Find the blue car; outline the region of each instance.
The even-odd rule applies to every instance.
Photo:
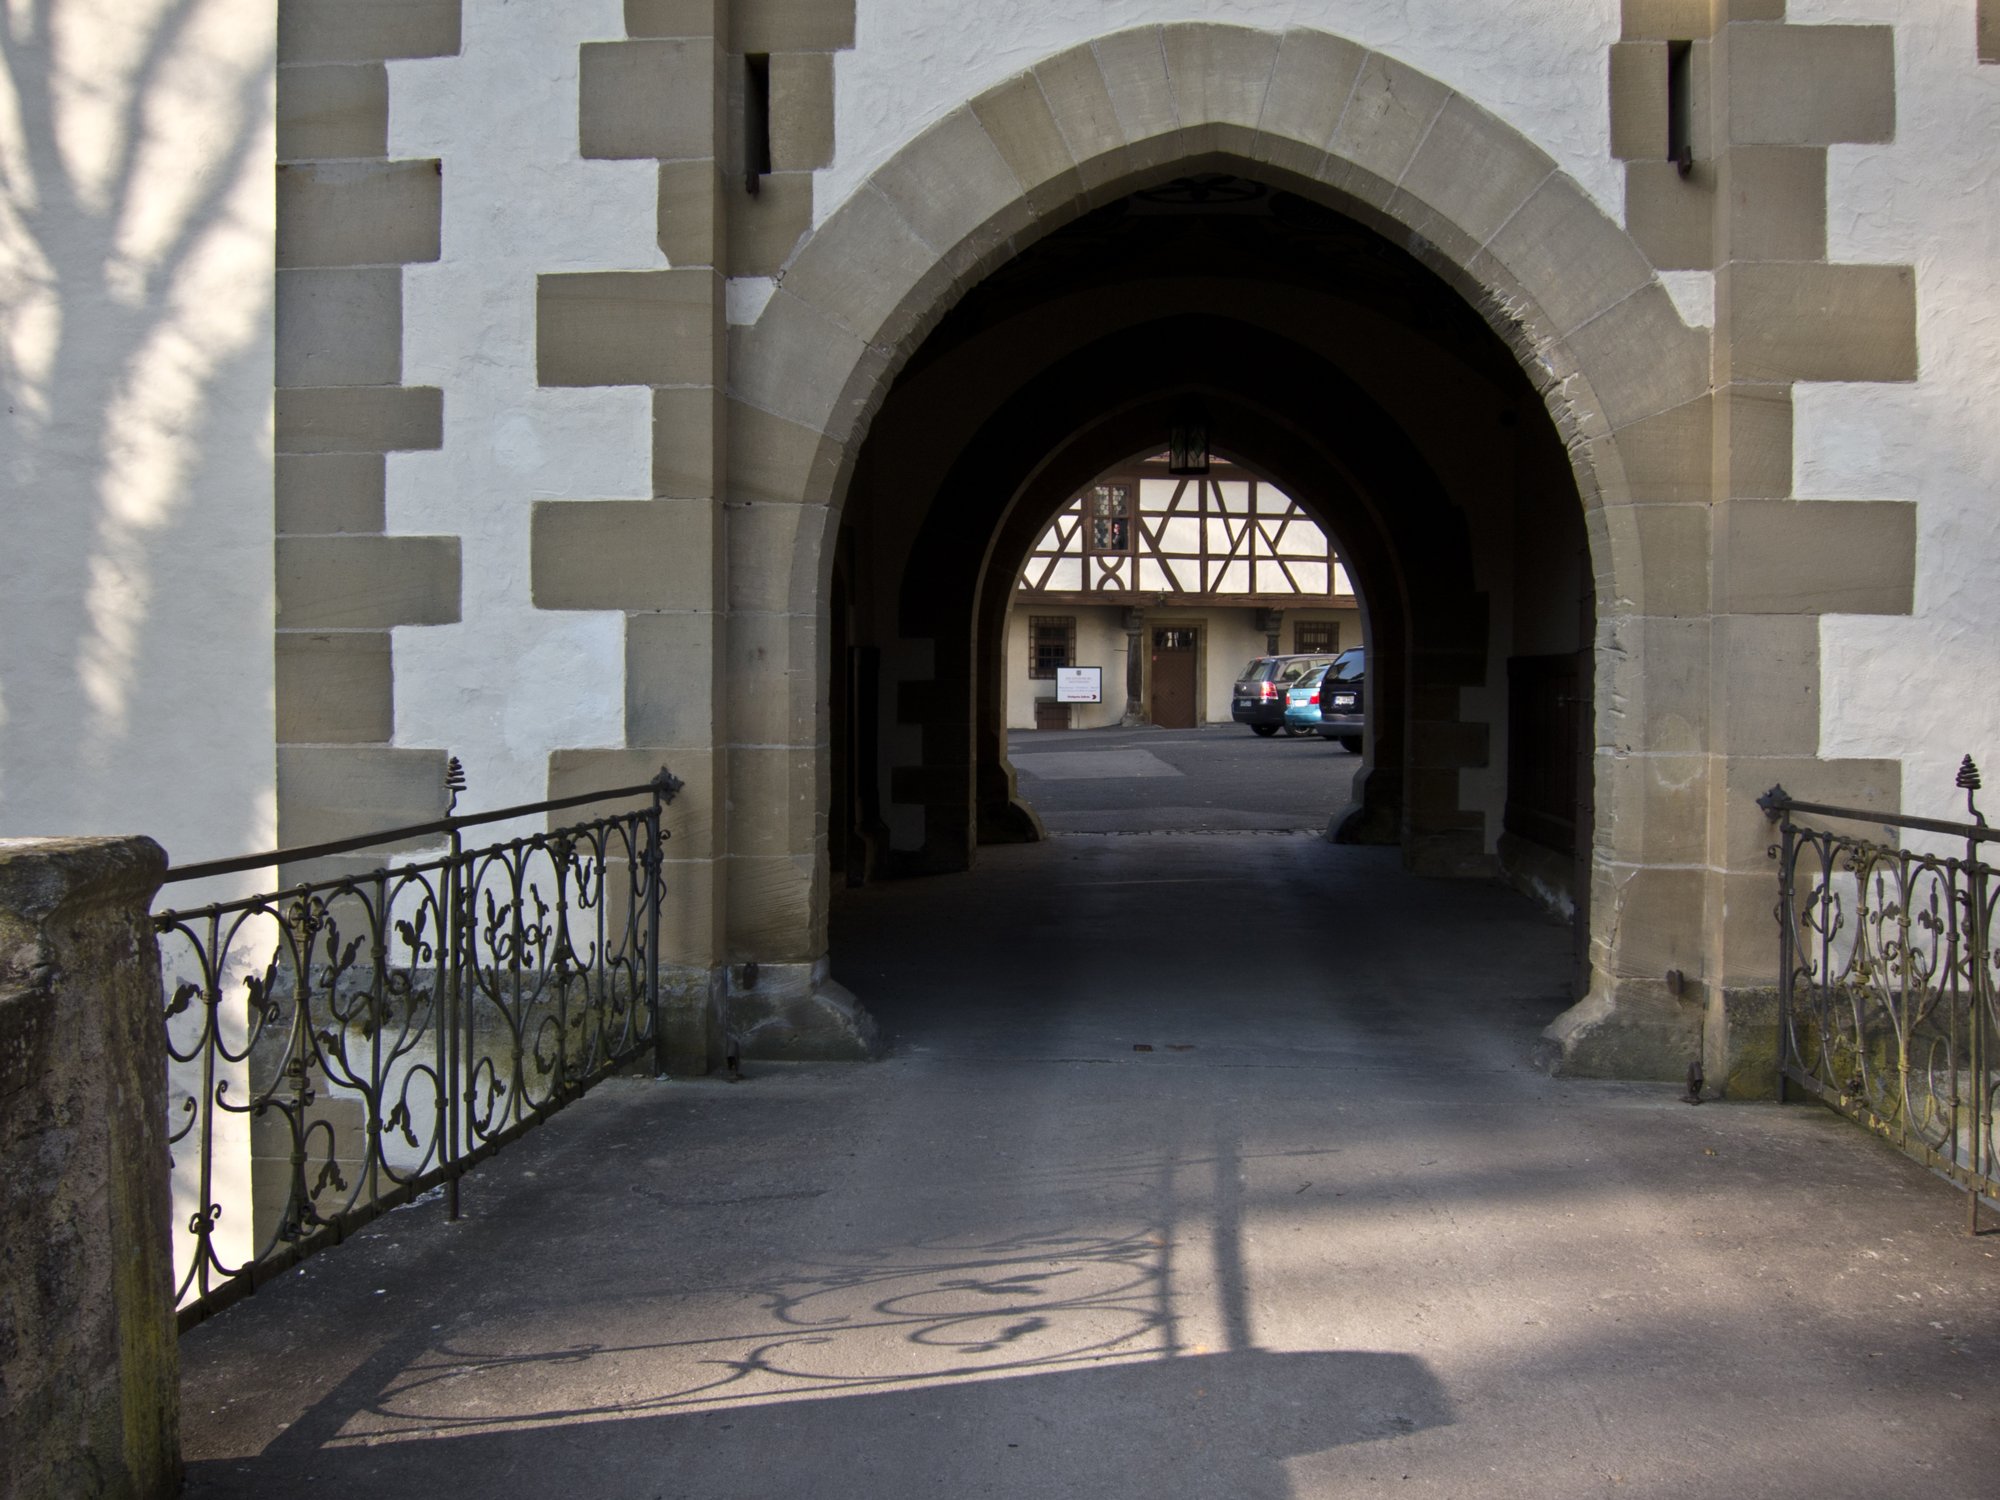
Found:
[[[1294,682],[1286,691],[1286,701],[1283,713],[1283,725],[1287,733],[1293,735],[1309,734],[1317,730],[1321,722],[1321,705],[1320,686],[1329,669],[1325,665],[1314,668]]]

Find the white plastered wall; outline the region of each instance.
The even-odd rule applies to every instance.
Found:
[[[1905,810],[1937,816],[1964,811],[1952,781],[1960,755],[1970,752],[1991,774],[2000,769],[2000,696],[1993,691],[2000,630],[2000,447],[1993,438],[2000,407],[2000,253],[2000,67],[1977,65],[1972,4],[1915,6],[1890,0],[1791,0],[1793,22],[1896,24],[1897,124],[1891,144],[1831,147],[1828,170],[1828,257],[1835,261],[1910,263],[1915,266],[1920,373],[1914,384],[1802,384],[1795,389],[1794,488],[1801,497],[1917,501],[1916,605],[1911,617],[1829,616],[1822,623],[1821,754],[1901,759]]]
[[[856,0],[856,47],[836,55],[836,157],[815,183],[815,218],[822,221],[913,135],[984,90],[1053,53],[1105,34],[1153,22],[1204,21],[1277,30],[1302,26],[1333,32],[1398,59],[1460,90],[1537,142],[1619,222],[1623,220],[1623,171],[1609,156],[1608,75],[1604,49],[1620,35],[1619,0],[1509,0],[1502,25],[1488,6],[1459,0],[1233,0],[1018,0],[1006,5],[938,5],[935,0]]]
[[[14,44],[0,68],[0,463],[6,535],[0,550],[0,834],[151,834],[180,862],[268,848],[275,831],[271,483],[274,7],[266,0],[56,0],[42,35],[27,6],[12,7]]]
[[[536,277],[548,272],[658,269],[667,265],[655,239],[657,168],[653,162],[584,160],[578,149],[578,62],[581,43],[625,36],[621,0],[568,0],[560,5],[464,0],[460,55],[390,63],[390,156],[440,158],[443,187],[441,259],[405,268],[404,381],[444,390],[444,442],[438,451],[389,456],[386,521],[390,532],[462,536],[461,623],[397,629],[394,642],[396,744],[449,749],[467,766],[472,809],[545,797],[550,750],[624,744],[624,616],[617,611],[560,612],[535,609],[530,590],[530,517],[537,500],[642,498],[651,495],[651,392],[635,387],[543,389],[536,376]]]

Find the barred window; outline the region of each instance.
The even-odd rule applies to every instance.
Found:
[[[1294,652],[1299,653],[1334,653],[1338,651],[1339,634],[1338,623],[1327,621],[1301,621],[1294,624]]]
[[[1075,665],[1075,622],[1073,617],[1031,617],[1029,643],[1029,675],[1031,679],[1054,679],[1058,668]]]

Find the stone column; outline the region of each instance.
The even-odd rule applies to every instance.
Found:
[[[0,1168],[8,1178],[0,1230],[0,1496],[166,1497],[179,1488],[177,1333],[173,1308],[164,1039],[158,953],[147,912],[167,863],[161,847],[145,838],[0,839]]]
[[[1145,616],[1143,609],[1131,608],[1124,611],[1122,624],[1127,636],[1126,688],[1127,702],[1120,727],[1142,727],[1146,722],[1143,711],[1143,685]]]
[[[1266,609],[1259,613],[1259,624],[1265,634],[1267,654],[1274,655],[1281,654],[1281,639],[1283,611],[1279,609]]]

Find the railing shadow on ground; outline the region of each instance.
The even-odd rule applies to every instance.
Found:
[[[193,1500],[291,1493],[360,1494],[391,1484],[445,1496],[504,1494],[512,1477],[558,1467],[574,1493],[605,1497],[776,1494],[769,1486],[809,1475],[890,1494],[1056,1494],[1158,1500],[1226,1493],[1241,1500],[1282,1500],[1294,1493],[1283,1466],[1292,1458],[1449,1424],[1451,1405],[1422,1361],[1405,1353],[1281,1353],[1247,1350],[1010,1373],[1005,1369],[922,1385],[904,1383],[673,1413],[531,1424],[413,1442],[339,1441],[304,1454],[282,1443],[253,1458],[190,1463],[185,1494]],[[1219,1436],[1239,1455],[1249,1432],[1258,1455],[1222,1477],[1211,1455]]]

